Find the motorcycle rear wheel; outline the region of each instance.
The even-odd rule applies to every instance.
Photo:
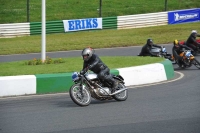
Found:
[[[117,101],[125,101],[128,97],[128,90],[125,90],[120,93],[113,96],[113,98]],[[122,89],[126,88],[126,86],[122,83],[120,83],[118,84],[119,90]]]
[[[88,106],[91,102],[91,95],[89,90],[87,89],[83,89],[82,92],[83,92],[81,95],[81,88],[80,84],[76,84],[72,86],[71,87],[69,91],[70,96],[73,102],[80,106]]]
[[[199,69],[200,69],[200,63],[195,57],[193,60],[193,64]]]

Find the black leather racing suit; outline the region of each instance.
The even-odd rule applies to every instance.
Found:
[[[184,47],[186,50],[193,50],[191,48],[185,45],[182,45],[178,44],[178,47],[174,46],[173,45],[172,52],[174,57],[177,62],[178,65],[180,66],[184,65],[183,59],[184,58],[179,55],[183,52]]]
[[[159,56],[151,52],[152,47],[155,47],[162,48],[162,47],[154,44],[150,45],[149,44],[145,44],[142,48],[141,52],[140,52],[139,56],[157,56],[155,57]]]
[[[200,42],[199,44],[196,40],[195,34],[193,33],[191,33],[186,42],[185,45],[193,49],[193,50],[197,50],[197,46],[198,47],[200,48]],[[197,33],[197,37],[200,37],[199,33],[198,35]]]
[[[110,73],[110,69],[105,65],[99,57],[98,55],[94,54],[93,54],[91,58],[87,61],[84,61],[83,66],[83,71],[85,71],[85,69],[88,69],[92,71],[98,75],[99,76],[97,77],[103,81],[107,81],[112,83],[113,87],[116,86],[116,82],[115,81],[111,75]]]

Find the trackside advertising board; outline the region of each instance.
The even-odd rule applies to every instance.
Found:
[[[168,24],[177,24],[181,23],[194,22],[200,21],[200,8],[194,8],[196,9],[181,10],[172,11],[168,12]]]
[[[78,31],[83,30],[98,29],[102,29],[102,18],[86,18],[88,19],[84,19],[68,20],[63,20],[64,28],[65,32]]]

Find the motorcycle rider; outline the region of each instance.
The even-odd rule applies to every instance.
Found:
[[[83,65],[83,69],[81,70],[80,74],[84,74],[87,70],[90,70],[97,74],[98,78],[102,80],[103,81],[107,81],[112,83],[112,88],[111,92],[113,93],[116,89],[118,86],[118,84],[111,75],[110,73],[110,69],[105,65],[99,57],[98,55],[94,54],[94,50],[91,48],[84,48],[82,52],[82,56],[84,61]]]
[[[179,55],[183,52],[184,49],[188,50],[192,50],[191,51],[193,50],[189,47],[185,45],[180,45],[178,40],[176,39],[175,41],[174,39],[172,51],[174,57],[177,62],[178,66],[184,68],[185,64],[186,65],[183,60],[183,57]]]
[[[196,51],[198,48],[196,47],[199,47],[200,49],[200,42],[199,44],[196,40],[196,37],[200,37],[200,35],[199,33],[198,35],[196,30],[192,30],[192,31],[185,44],[187,44],[185,45],[191,48]]]
[[[139,55],[140,56],[153,56],[157,57],[160,56],[156,54],[151,52],[152,47],[157,47],[162,49],[162,47],[158,45],[153,44],[153,40],[149,38],[148,40],[147,38],[147,43],[143,46],[141,51]]]

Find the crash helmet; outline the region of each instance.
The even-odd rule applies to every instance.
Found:
[[[197,36],[197,30],[192,30],[191,33],[192,36],[195,37]]]
[[[197,30],[192,30],[191,33],[196,34],[197,34]]]
[[[173,43],[175,47],[179,47],[179,42],[176,38]]]
[[[84,61],[87,61],[92,57],[93,53],[93,52],[92,48],[88,47],[89,48],[84,48],[82,52],[82,56]]]
[[[147,38],[147,44],[149,45],[153,45],[153,40],[149,38],[148,40]]]

